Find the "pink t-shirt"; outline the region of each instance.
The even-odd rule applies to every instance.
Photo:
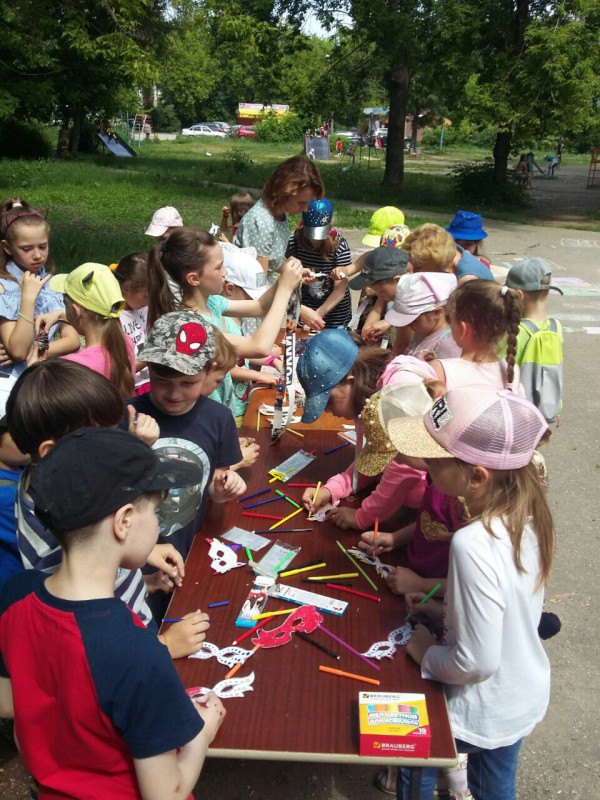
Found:
[[[70,354],[63,356],[63,358],[79,363],[101,374],[110,380],[111,368],[110,354],[101,346],[91,346]],[[135,368],[136,364],[135,355],[135,347],[131,338],[126,334],[124,334],[132,375],[135,375]]]

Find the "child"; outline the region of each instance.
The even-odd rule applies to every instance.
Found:
[[[506,286],[518,291],[523,300],[522,318],[517,338],[515,360],[521,370],[521,382],[526,396],[542,413],[548,422],[558,422],[562,401],[562,327],[558,320],[547,317],[546,307],[550,289],[563,294],[560,288],[551,284],[552,273],[550,263],[541,258],[529,257],[512,266],[506,277]]]
[[[402,380],[407,357],[393,360],[391,352],[380,348],[366,346],[359,348],[348,332],[342,329],[322,331],[310,340],[298,360],[297,373],[306,397],[302,422],[312,423],[327,409],[340,418],[355,418],[357,441],[357,459],[360,459],[363,440],[363,430],[360,416],[368,399],[380,388]],[[423,493],[425,476],[423,472],[392,461],[385,469],[379,483],[358,509],[338,506],[327,516],[335,525],[343,529],[366,529],[371,527],[378,516],[381,522],[394,518],[404,507],[418,508]],[[332,476],[316,494],[313,489],[307,489],[302,498],[303,505],[312,513],[328,503],[334,503],[373,483],[360,476],[352,463],[343,473]],[[428,365],[415,359],[410,359],[411,367],[433,379],[435,375]]]
[[[240,222],[246,213],[251,209],[255,202],[253,196],[247,192],[240,191],[231,196],[229,202],[229,206],[223,206],[222,211],[221,230],[223,234],[231,233],[231,239],[235,237]]]
[[[412,231],[403,244],[404,249],[409,253],[409,259],[413,272],[454,272],[459,283],[476,278],[487,280],[493,280],[491,270],[480,260],[455,242],[451,235],[438,225],[427,223]]]
[[[166,314],[156,321],[140,354],[149,367],[151,392],[133,399],[132,404],[136,410],[152,416],[159,425],[161,438],[156,442],[155,447],[175,447],[191,460],[201,464],[204,469],[201,491],[202,499],[192,522],[169,534],[168,538],[185,560],[196,533],[202,528],[208,496],[215,502],[222,503],[242,495],[247,487],[238,474],[230,469],[232,464],[238,464],[242,457],[233,417],[226,407],[204,396],[202,391],[209,380],[211,366],[215,358],[215,333],[213,327],[192,311],[181,311]]]
[[[28,463],[29,457],[20,452],[14,443],[8,431],[5,414],[0,419],[0,589],[10,576],[23,570],[23,565],[20,557],[15,526],[15,503],[17,492],[17,487],[22,468]]]
[[[461,353],[452,336],[451,331],[445,316],[445,308],[448,298],[455,289],[457,284],[456,277],[449,273],[418,273],[401,276],[397,284],[395,297],[391,310],[387,312],[385,319],[399,328],[408,327],[414,334],[403,353],[428,361],[434,358],[459,357]]]
[[[51,575],[61,564],[61,546],[54,536],[35,515],[32,500],[28,493],[32,475],[55,443],[69,433],[81,427],[114,427],[123,420],[123,402],[113,385],[100,374],[81,365],[62,359],[50,359],[30,367],[18,380],[7,402],[7,421],[11,435],[21,451],[31,457],[31,464],[20,475],[15,508],[18,545],[22,562],[26,569],[35,569]],[[180,585],[184,572],[183,563],[174,547],[157,544],[147,562],[160,572],[145,578],[139,569],[119,569],[113,591],[151,630],[156,630],[147,601],[147,591],[170,591],[174,585]],[[186,615],[186,620],[169,628],[160,638],[174,658],[186,656],[198,650],[208,628],[208,616],[199,611]],[[148,443],[153,443],[159,435],[155,420],[142,414],[135,418],[133,408],[129,408],[129,430]]]
[[[135,348],[136,356],[146,340],[148,324],[148,271],[147,254],[139,253],[132,253],[119,261],[113,272],[119,283],[125,304],[119,318],[120,323],[124,333],[132,340]],[[149,377],[147,368],[143,362],[136,360],[135,383],[135,394],[142,394],[149,390]]]
[[[298,227],[288,242],[286,257],[294,256],[299,259],[304,267],[319,275],[317,279],[310,283],[302,286],[302,299],[301,318],[313,330],[343,327],[349,324],[352,314],[350,293],[346,280],[333,281],[331,277],[332,270],[351,266],[351,257],[350,250],[346,241],[337,230],[331,228],[333,213],[333,206],[327,198],[319,200],[313,200],[302,214],[302,225]]]
[[[157,238],[159,242],[166,241],[174,229],[184,225],[181,215],[176,208],[169,206],[159,208],[154,213],[151,222],[145,231],[146,235]]]
[[[514,173],[515,182],[516,180],[525,186],[525,188],[531,188],[532,184],[532,178],[530,174],[527,154],[523,153],[520,157],[520,159],[515,168]]]
[[[18,198],[9,198],[0,205],[0,235],[1,239],[0,258],[0,339],[11,361],[0,366],[0,376],[18,377],[27,367],[27,359],[38,357],[38,349],[52,356],[63,355],[79,349],[79,339],[74,329],[64,321],[58,326],[34,327],[39,317],[49,311],[64,310],[63,298],[48,286],[50,275],[46,267],[49,256],[48,240],[49,228],[46,222],[44,212],[32,209],[25,201]],[[52,340],[56,331],[61,331],[58,340]]]
[[[474,798],[515,797],[516,764],[523,739],[544,716],[549,700],[550,666],[537,631],[543,604],[543,588],[549,577],[553,548],[553,524],[531,455],[548,427],[534,405],[512,393],[487,386],[472,386],[454,390],[438,400],[423,419],[408,418],[391,421],[387,431],[395,447],[408,456],[424,459],[435,486],[446,494],[464,497],[471,521],[453,535],[450,550],[450,561],[443,615],[436,603],[416,604],[425,596],[420,592],[407,597],[408,611],[423,613],[437,632],[443,628],[441,642],[423,625],[417,625],[407,646],[408,654],[420,665],[423,678],[444,682],[450,719],[459,752],[469,752],[468,783]],[[423,770],[421,799],[432,798],[436,770]]]
[[[264,316],[262,324],[252,336],[246,337],[225,333],[226,338],[235,346],[239,357],[265,357],[269,355],[279,331],[291,295],[302,279],[302,265],[295,259],[289,259],[283,267],[278,282],[257,300],[247,301],[229,301],[221,296],[225,275],[223,250],[209,232],[188,228],[182,228],[172,233],[166,242],[152,250],[149,257],[149,319],[152,324],[163,314],[178,309],[180,305],[201,315],[218,329],[222,331],[222,316]],[[182,290],[182,305],[177,302],[165,280],[165,271]]]
[[[67,320],[85,340],[85,347],[78,352],[64,357],[101,373],[113,383],[123,398],[132,396],[134,388],[133,374],[137,371],[133,341],[122,330],[119,317],[125,304],[118,282],[107,265],[85,262],[70,273],[56,275],[51,279],[50,288],[65,295],[65,312],[52,312],[35,321],[37,326],[43,322],[50,325],[60,319],[63,313]]]
[[[488,236],[487,232],[483,229],[483,220],[481,215],[467,211],[459,210],[452,220],[449,226],[445,229],[453,238],[457,246],[461,247],[464,251],[478,258],[486,266],[490,269],[490,264],[486,259],[482,257],[479,251],[480,245]]]
[[[37,512],[63,545],[63,562],[56,573],[48,577],[32,571],[16,576],[4,587],[0,620],[0,715],[15,719],[15,730],[24,763],[40,785],[40,797],[171,798],[188,796],[197,780],[208,748],[226,713],[219,699],[211,692],[196,703],[190,701],[164,649],[129,609],[113,597],[114,574],[121,568],[142,567],[158,538],[157,508],[168,489],[192,485],[201,479],[196,465],[170,460],[161,461],[140,439],[120,430],[83,428],[63,438],[37,468],[31,486]],[[165,723],[165,707],[170,719]]]
[[[498,388],[519,388],[519,368],[515,361],[517,336],[521,314],[521,303],[519,293],[507,287],[501,287],[493,281],[472,280],[460,285],[447,301],[446,316],[451,328],[453,339],[463,352],[460,358],[436,359],[430,362],[440,381],[444,382],[448,390],[472,384],[486,384]],[[507,335],[506,359],[501,359],[498,354],[500,342]]]

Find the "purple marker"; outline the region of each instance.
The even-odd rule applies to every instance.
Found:
[[[209,603],[207,608],[214,608],[228,605],[230,601],[220,601],[218,602]]]

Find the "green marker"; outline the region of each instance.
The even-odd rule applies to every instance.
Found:
[[[296,508],[301,508],[301,506],[282,492],[282,491],[276,489],[275,492],[288,502],[294,506]]]
[[[248,561],[249,563],[253,563],[253,560],[252,553],[249,547],[245,547],[245,551],[247,555]]]
[[[438,583],[435,587],[420,600],[419,604],[424,604],[434,596],[441,587],[441,583]],[[409,613],[404,617],[406,622],[415,612],[414,611]]]

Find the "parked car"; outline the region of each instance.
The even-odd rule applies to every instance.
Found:
[[[237,138],[256,138],[256,132],[253,126],[247,126],[243,125],[238,128],[236,134]]]
[[[196,124],[190,127],[182,129],[181,135],[186,136],[209,136],[221,138],[225,138],[227,134],[219,130],[212,128],[205,124]]]
[[[232,131],[232,127],[229,123],[222,121],[217,121],[215,122],[209,123],[209,126],[214,127],[223,132],[227,135],[231,135]]]

